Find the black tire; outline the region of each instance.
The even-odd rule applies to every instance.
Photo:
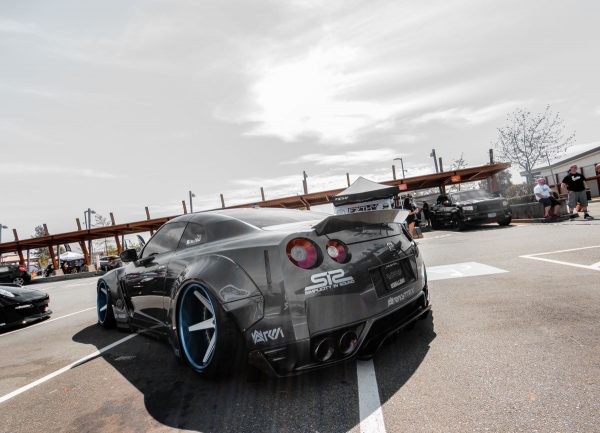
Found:
[[[182,358],[190,367],[204,376],[210,378],[225,376],[240,370],[244,365],[245,346],[240,332],[236,325],[223,309],[220,304],[207,288],[197,283],[192,283],[183,288],[180,294],[176,313],[177,333]]]
[[[25,279],[22,277],[17,277],[13,279],[13,284],[15,284],[19,286],[23,286],[25,283]]]
[[[115,320],[110,291],[107,285],[104,281],[99,281],[97,289],[97,310],[98,324],[105,328],[115,328]]]
[[[502,226],[506,226],[510,225],[511,221],[512,221],[512,217],[508,217],[498,222],[499,225]]]
[[[453,219],[453,224],[457,231],[463,231],[466,227],[466,225],[464,221],[461,217],[460,215],[455,215]]]

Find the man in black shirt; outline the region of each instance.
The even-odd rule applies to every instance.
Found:
[[[586,192],[587,186],[586,179],[582,173],[577,172],[577,165],[572,165],[569,170],[568,174],[564,178],[561,186],[567,189],[568,193],[568,203],[570,218],[574,218],[579,216],[577,212],[574,215],[573,211],[577,208],[577,203],[579,203],[584,213],[584,219],[589,220],[594,219],[588,214],[587,207],[587,196]]]

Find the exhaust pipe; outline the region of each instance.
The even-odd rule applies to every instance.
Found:
[[[356,348],[358,344],[358,338],[357,334],[353,331],[345,331],[340,338],[338,343],[338,347],[342,355],[346,356],[351,354]]]
[[[320,340],[316,343],[314,347],[313,354],[314,358],[319,362],[325,362],[331,359],[335,352],[335,343],[331,338],[327,337]]]

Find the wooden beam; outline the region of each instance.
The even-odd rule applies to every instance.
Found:
[[[117,254],[119,254],[122,252],[122,248],[118,233],[116,233],[114,237],[116,244],[117,250]],[[112,212],[110,212],[110,218],[113,226],[115,226],[116,225],[114,216]]]
[[[53,267],[56,271],[58,268],[58,264],[52,243],[48,247]],[[43,227],[47,237],[50,237],[47,226],[44,222]]]

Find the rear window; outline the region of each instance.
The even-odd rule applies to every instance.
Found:
[[[289,209],[268,209],[262,208],[260,209],[243,209],[229,210],[226,214],[240,220],[259,228],[299,222],[319,221],[331,215],[319,212],[293,210]]]

